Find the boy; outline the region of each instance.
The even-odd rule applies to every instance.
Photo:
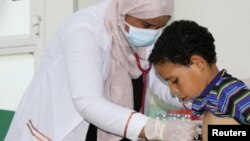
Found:
[[[180,20],[182,21],[176,21],[166,28],[156,43],[149,58],[149,61],[154,64],[157,72],[162,78],[168,82],[171,92],[182,100],[189,100],[193,99],[192,110],[196,113],[204,114],[203,127],[203,132],[202,134],[203,140],[207,140],[207,124],[250,124],[250,91],[244,83],[236,78],[228,74],[224,69],[220,71],[216,65],[216,55],[213,35],[205,28],[192,21]]]

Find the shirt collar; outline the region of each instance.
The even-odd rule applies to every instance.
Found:
[[[214,86],[226,72],[226,70],[224,69],[222,70],[221,70],[209,84],[204,90],[198,98],[205,98],[209,93]]]

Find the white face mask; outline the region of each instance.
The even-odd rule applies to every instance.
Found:
[[[131,25],[127,23],[126,24],[128,27],[129,25],[129,33],[127,33],[121,26],[123,34],[125,35],[128,41],[131,45],[131,46],[135,48],[140,47],[148,47],[154,44],[162,32],[163,28],[158,29],[156,30],[152,29],[148,29],[138,28]]]

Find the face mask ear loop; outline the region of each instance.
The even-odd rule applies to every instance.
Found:
[[[145,99],[146,94],[147,82],[147,76],[150,70],[151,70],[152,64],[149,64],[149,67],[147,69],[143,69],[140,64],[140,60],[139,60],[140,58],[136,52],[134,55],[136,59],[138,67],[143,74],[143,85],[142,98],[141,113],[145,114],[144,113]]]

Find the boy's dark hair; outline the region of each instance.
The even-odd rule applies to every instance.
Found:
[[[216,63],[216,54],[215,50],[214,39],[211,33],[206,28],[199,25],[193,21],[183,20],[179,20],[181,21],[176,21],[166,27],[162,34],[157,41],[153,50],[152,51],[151,55],[149,57],[149,62],[155,64],[167,62],[171,62],[175,64],[181,64],[179,65],[189,66],[191,62],[190,61],[191,56],[194,55],[198,55],[204,58],[209,64]]]

